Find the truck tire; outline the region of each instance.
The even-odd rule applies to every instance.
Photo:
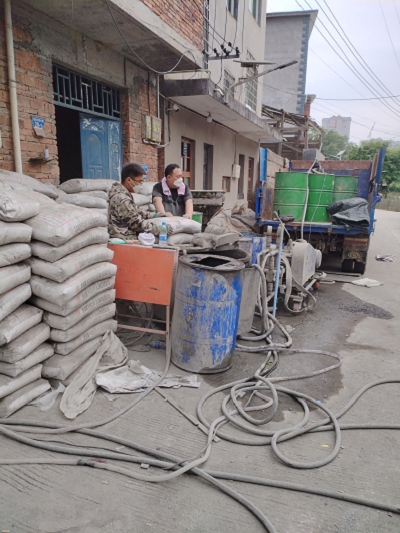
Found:
[[[353,265],[354,261],[351,259],[344,259],[341,264],[341,268],[342,272],[350,273],[353,272]]]
[[[355,273],[363,275],[365,271],[366,265],[366,264],[361,262],[355,261],[354,266],[354,271]]]

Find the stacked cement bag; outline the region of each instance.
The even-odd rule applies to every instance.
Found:
[[[134,190],[133,197],[136,204],[138,206],[144,211],[155,212],[155,207],[152,201],[152,194],[153,188],[156,183],[149,181],[143,181],[141,185],[136,186]]]
[[[59,191],[53,184],[43,183],[29,176],[6,170],[0,169],[0,189],[26,189],[31,190],[49,197],[49,198],[56,199],[59,195]]]
[[[32,228],[21,222],[38,214],[41,206],[36,197],[43,196],[30,191],[27,196],[25,191],[10,191],[1,190],[0,195],[0,417],[7,417],[50,388],[49,383],[41,378],[42,362],[54,354],[54,348],[45,342],[50,337],[50,329],[48,325],[41,322],[43,311],[25,302],[31,297],[30,279],[31,269],[25,262],[31,255],[30,243]],[[54,202],[45,197],[47,201]]]
[[[196,221],[190,219],[186,219],[181,217],[170,217],[166,218],[157,218],[152,220],[152,222],[159,226],[165,221],[172,229],[172,235],[168,236],[167,241],[168,245],[175,246],[185,244],[191,244],[193,240],[195,234],[201,233],[201,224]]]
[[[108,240],[107,218],[93,209],[87,209],[62,203],[52,205],[42,206],[39,214],[25,222],[33,229],[31,245],[32,257],[26,261],[31,268],[32,274],[30,282],[33,295],[30,302],[43,311],[43,321],[50,329],[50,340],[56,353],[46,361],[42,370],[42,376],[64,381],[84,363],[100,347],[102,337],[106,331],[116,330],[117,322],[111,319],[115,316],[115,293],[114,289],[116,266],[110,263],[114,253],[105,246]]]
[[[114,182],[114,180],[108,179],[72,179],[60,185],[59,190],[60,188],[61,193],[57,201],[91,209],[95,209],[105,215],[108,215],[108,191]]]

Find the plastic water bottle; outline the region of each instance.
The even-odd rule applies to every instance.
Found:
[[[168,230],[166,222],[162,222],[159,232],[159,242],[160,244],[168,242],[167,241],[167,234]]]
[[[149,346],[156,349],[165,349],[166,347],[166,343],[162,341],[153,341],[149,343]]]

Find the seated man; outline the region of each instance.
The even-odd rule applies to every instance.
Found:
[[[143,180],[143,176],[146,172],[140,165],[133,163],[128,163],[122,168],[121,175],[121,183],[116,182],[110,187],[109,194],[108,231],[111,238],[120,238],[128,241],[136,239],[138,234],[144,232],[151,233],[155,235],[159,235],[159,227],[147,219],[166,216],[167,215],[160,213],[143,212],[135,203],[133,196],[134,187],[141,184]],[[171,233],[171,229],[168,225],[168,233]]]
[[[156,208],[157,213],[164,213],[168,216],[180,216],[191,220],[193,212],[193,198],[188,186],[183,183],[182,172],[178,164],[170,164],[165,169],[165,176],[162,180],[154,186],[152,194],[153,202]]]

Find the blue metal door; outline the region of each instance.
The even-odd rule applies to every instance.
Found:
[[[83,177],[87,179],[95,179],[104,178],[119,181],[120,177],[122,155],[121,144],[121,126],[120,122],[101,118],[94,116],[80,113],[80,129]]]

